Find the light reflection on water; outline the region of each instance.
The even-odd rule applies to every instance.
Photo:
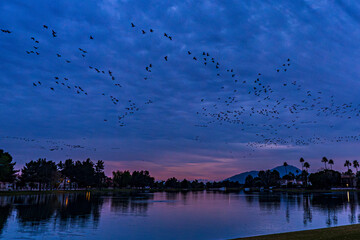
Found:
[[[223,239],[300,230],[351,224],[360,222],[359,200],[360,194],[355,192],[303,194],[285,193],[260,193],[246,194],[242,192],[233,193],[215,192],[162,192],[154,193],[119,195],[97,195],[88,193],[74,194],[41,195],[21,196],[0,196],[0,239],[145,239]]]

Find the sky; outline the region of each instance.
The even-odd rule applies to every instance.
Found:
[[[147,169],[157,179],[178,178],[220,180],[244,171],[274,168],[284,162],[300,167],[299,158],[303,157],[311,165],[310,172],[322,168],[321,158],[325,156],[334,160],[336,169],[344,171],[343,161],[358,159],[360,154],[358,113],[360,113],[359,79],[360,41],[360,5],[351,1],[264,1],[253,0],[241,1],[145,1],[95,0],[81,1],[63,0],[55,1],[35,0],[31,1],[5,0],[0,2],[0,28],[12,33],[0,32],[0,147],[12,155],[18,169],[27,161],[45,158],[56,162],[70,158],[77,160],[105,160],[107,176],[114,170],[136,170]]]

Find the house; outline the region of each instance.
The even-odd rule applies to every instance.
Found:
[[[351,174],[353,175],[345,174],[341,174],[341,185],[342,187],[351,188],[355,188],[357,185],[357,183],[355,175]]]
[[[0,182],[0,191],[10,191],[14,189],[15,188],[15,184],[14,183],[4,182]]]
[[[78,184],[74,182],[72,182],[69,178],[65,178],[60,180],[59,185],[57,189],[62,190],[67,190],[76,189],[78,188]]]
[[[287,186],[288,184],[297,185],[302,185],[303,183],[304,182],[294,179],[289,180],[287,179],[281,179],[279,183],[280,183],[281,186]]]

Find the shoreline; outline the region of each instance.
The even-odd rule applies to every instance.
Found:
[[[274,234],[255,236],[251,237],[237,238],[231,240],[297,240],[310,239],[333,240],[360,239],[360,224],[351,224],[353,225],[348,225],[333,227],[316,229],[291,232]]]
[[[226,193],[244,191],[244,188],[230,188],[225,190],[209,189],[204,189],[200,188],[198,189],[85,189],[63,190],[41,190],[43,191],[35,190],[18,190],[4,191],[0,191],[0,196],[21,195],[26,195],[49,194],[53,194],[76,193],[82,193],[89,192],[101,194],[116,193],[144,193],[167,192],[197,192],[201,191],[220,192]],[[270,191],[268,190],[262,192],[263,193],[267,193],[271,192],[276,193],[320,193],[343,192],[360,192],[360,189],[340,189],[324,190],[302,189],[274,189]],[[260,193],[261,191],[249,191],[251,192],[244,192],[248,194],[256,193]]]
[[[23,190],[5,191],[0,191],[0,196],[24,195],[28,195],[49,194],[61,194],[80,193],[84,193],[89,192],[97,194],[121,193],[145,193],[166,192],[187,192],[192,191],[196,192],[199,191],[203,191],[206,189],[75,189],[73,190],[41,190],[43,191],[35,190],[27,190],[21,191]]]

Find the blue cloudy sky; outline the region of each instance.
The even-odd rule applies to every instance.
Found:
[[[12,33],[0,32],[0,147],[12,154],[19,169],[24,162],[41,157],[56,161],[68,159],[83,160],[88,157],[105,160],[107,174],[116,169],[148,169],[157,179],[165,179],[170,176],[218,180],[246,170],[272,168],[285,162],[299,166],[298,159],[303,156],[311,165],[313,171],[323,166],[320,161],[323,156],[334,159],[336,168],[343,170],[344,159],[354,160],[359,158],[359,103],[360,17],[360,5],[350,1],[307,1],[303,0],[285,1],[151,1],[90,0],[86,1],[61,0],[57,1],[35,0],[31,1],[5,0],[0,2],[0,28]],[[254,87],[268,86],[271,91],[257,96]],[[266,116],[264,112],[274,110],[275,105],[277,110]],[[144,69],[151,64],[151,73]],[[110,69],[115,80],[107,73]],[[56,33],[56,37],[52,37],[52,28]],[[172,39],[164,37],[164,33],[168,34]]]

